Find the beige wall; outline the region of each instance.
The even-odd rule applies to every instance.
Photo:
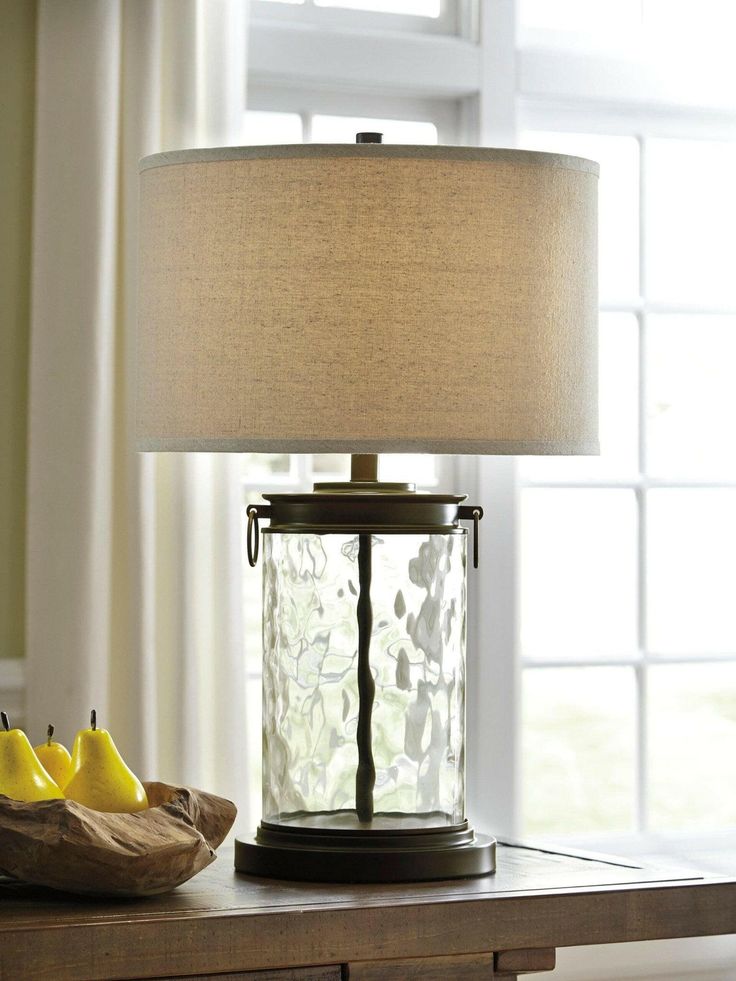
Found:
[[[36,0],[0,0],[0,658],[23,656],[24,650],[25,499],[27,395],[29,320],[29,289],[33,138]]]

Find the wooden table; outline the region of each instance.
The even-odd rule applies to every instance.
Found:
[[[691,936],[736,933],[736,880],[723,877],[682,878],[600,857],[547,852],[519,845],[499,846],[497,875],[480,879],[409,885],[371,886],[315,885],[257,879],[235,874],[230,853],[224,850],[211,868],[168,896],[134,901],[86,901],[3,880],[0,884],[0,977],[3,981],[89,979],[217,977],[221,981],[252,979],[266,981],[411,981],[462,981],[466,979],[511,978],[528,970],[552,970],[556,947]]]

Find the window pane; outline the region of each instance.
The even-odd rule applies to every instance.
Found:
[[[641,0],[557,0],[520,0],[519,11],[519,19],[522,27],[588,34],[593,37],[607,38],[612,32],[621,34],[641,25]]]
[[[704,61],[708,53],[716,49],[726,47],[731,51],[736,24],[736,6],[732,0],[689,0],[642,0],[643,12],[643,21],[648,37],[661,44],[663,37],[680,50],[681,44],[687,44],[692,54],[682,65],[683,70],[691,70]]]
[[[262,739],[262,687],[260,678],[249,676],[246,688],[246,711],[247,743],[251,751],[248,755],[247,768],[248,794],[250,806],[250,816],[252,827],[260,819],[262,812],[262,755],[261,751]]]
[[[623,300],[638,296],[639,290],[639,145],[636,139],[629,137],[543,132],[527,132],[522,134],[521,145],[528,149],[562,153],[581,156],[597,161],[600,165],[599,200],[599,287],[602,300]]]
[[[350,477],[350,454],[323,454],[319,453],[312,455],[312,470],[317,480],[323,480],[325,475],[335,476],[342,480],[348,480]]]
[[[648,470],[655,475],[701,477],[736,476],[736,441],[733,436],[736,417],[736,386],[733,381],[736,362],[736,317],[668,315],[650,317],[647,340],[648,438],[647,448]]]
[[[438,17],[441,12],[441,0],[315,0],[316,6],[349,8],[370,11],[376,11],[400,14],[419,15],[433,17]]]
[[[566,668],[562,669],[528,669],[523,672],[522,777],[522,824],[524,833],[633,830],[635,791],[635,743],[636,693],[633,670],[626,668]]]
[[[244,140],[246,145],[297,144],[303,142],[303,130],[301,117],[295,113],[248,110],[245,114],[245,131]]]
[[[659,666],[649,671],[649,721],[650,811],[651,823],[654,829],[720,828],[736,825],[736,670],[736,664],[709,664],[705,665]]]
[[[404,144],[436,144],[438,139],[436,126],[429,122],[326,115],[313,115],[311,141],[317,143],[354,143],[357,132],[383,132],[385,143]]]
[[[702,141],[654,139],[647,143],[647,244],[646,267],[648,291],[654,299],[671,302],[736,303],[736,277],[733,272],[736,248],[736,144]]]
[[[597,457],[548,457],[542,456],[521,458],[520,471],[523,478],[541,480],[576,480],[608,476],[617,477],[633,477],[638,471],[638,406],[639,402],[638,367],[639,336],[637,318],[628,314],[603,314],[600,318],[599,341],[599,399],[601,455]]]
[[[437,460],[435,456],[430,454],[385,454],[380,457],[379,474],[379,479],[388,482],[406,482],[415,483],[418,487],[437,484]]]
[[[736,652],[736,489],[661,489],[648,492],[647,541],[647,586],[649,647],[657,653],[702,653]]]
[[[525,656],[554,658],[629,655],[636,650],[636,545],[637,515],[634,493],[626,490],[546,489],[529,489],[522,492],[521,577],[521,628],[522,650]]]
[[[386,453],[379,456],[379,480],[387,482],[407,482],[414,483],[418,486],[434,486],[437,482],[437,461],[435,456],[430,454],[394,454]],[[350,478],[350,454],[313,454],[312,459],[312,470],[316,480],[322,480],[327,476],[346,481]]]
[[[277,475],[282,476],[289,475],[291,463],[289,454],[259,453],[242,453],[241,458],[243,479],[249,482],[264,480],[271,476]]]

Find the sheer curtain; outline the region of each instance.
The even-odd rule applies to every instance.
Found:
[[[30,377],[27,598],[27,725],[37,742],[49,720],[68,741],[96,706],[101,724],[110,728],[127,760],[145,777],[190,782],[246,803],[245,681],[242,656],[241,511],[236,458],[228,455],[138,455],[133,446],[136,286],[137,158],[167,148],[239,143],[244,100],[246,0],[40,0],[38,26]]]

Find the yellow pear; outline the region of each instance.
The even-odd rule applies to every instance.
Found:
[[[129,813],[145,809],[149,806],[145,791],[139,780],[127,766],[117,749],[108,731],[96,728],[96,710],[92,710],[90,728],[78,731],[73,745],[70,775],[64,787],[65,796],[95,810],[106,812]]]
[[[34,751],[45,770],[59,786],[63,787],[68,779],[70,773],[71,757],[69,752],[63,744],[52,740],[55,726],[49,723],[47,731],[47,741],[35,747]]]
[[[17,728],[12,729],[6,712],[0,712],[0,718],[2,725],[0,732],[0,793],[14,800],[29,802],[63,798],[64,794],[39,761],[25,733]]]

